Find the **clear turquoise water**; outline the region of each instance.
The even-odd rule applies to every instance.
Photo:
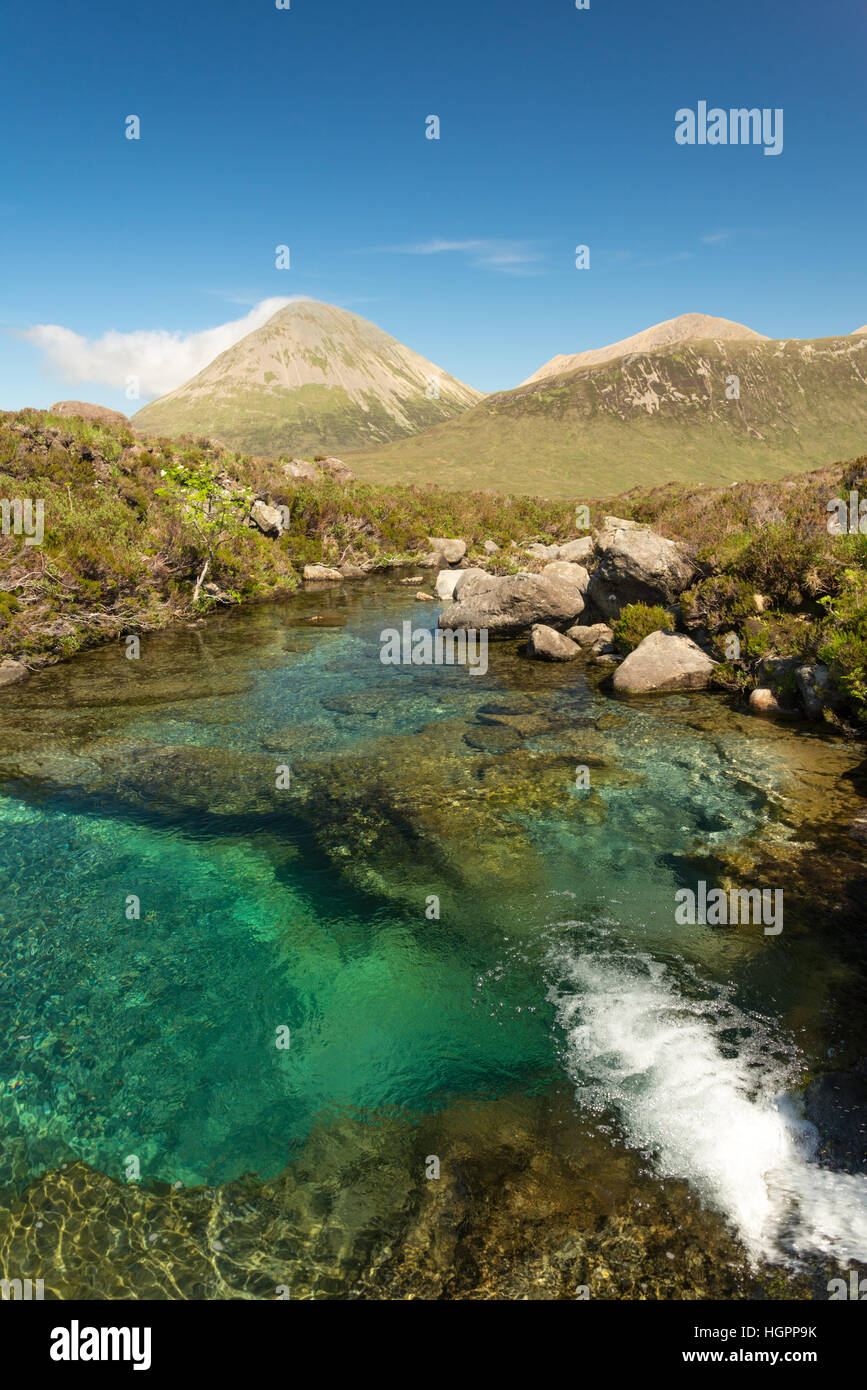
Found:
[[[740,1124],[744,1148],[787,1144],[785,1162],[800,1173],[810,1154],[770,1119],[777,1102],[828,1050],[828,1002],[849,968],[799,923],[773,943],[758,933],[674,926],[673,890],[701,875],[709,854],[794,835],[785,809],[793,780],[793,736],[733,719],[708,697],[672,697],[631,707],[613,702],[577,669],[530,666],[510,644],[493,648],[486,678],[459,669],[387,668],[379,663],[379,631],[405,619],[433,623],[436,612],[383,585],[220,617],[201,628],[148,638],[139,664],[125,661],[121,647],[89,654],[4,695],[0,872],[0,1183],[13,1187],[76,1157],[119,1179],[135,1155],[145,1183],[219,1184],[245,1173],[274,1176],[294,1161],[313,1129],[348,1116],[372,1124],[397,1116],[404,1121],[457,1102],[574,1083],[577,1113],[612,1112],[620,1140],[656,1155],[660,1173],[683,1177],[751,1237],[780,1210],[754,1165],[723,1181],[704,1140]],[[478,717],[491,704],[542,714],[504,753],[471,746],[494,727]],[[701,1133],[684,1121],[684,1088],[695,1095]],[[429,893],[442,898],[442,920],[428,921],[421,905]],[[591,793],[574,789],[574,767],[591,763]],[[292,766],[293,788],[274,788],[279,763]],[[484,801],[505,767],[512,791]],[[140,921],[124,916],[129,893],[141,899]],[[619,1009],[623,1025],[613,1034],[599,1021]],[[274,1045],[280,1026],[292,1030],[288,1051]],[[838,1216],[817,1215],[823,1240]]]

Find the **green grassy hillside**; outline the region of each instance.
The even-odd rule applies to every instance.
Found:
[[[469,411],[416,437],[354,453],[347,460],[360,476],[372,482],[436,483],[449,488],[485,488],[557,497],[595,497],[668,483],[723,484],[746,479],[771,479],[820,466],[826,459],[862,453],[867,445],[867,338],[854,336],[802,342],[693,342],[662,351],[633,355],[487,397]],[[738,377],[740,399],[726,398],[727,377]]]

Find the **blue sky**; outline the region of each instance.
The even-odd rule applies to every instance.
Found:
[[[554,354],[600,346],[682,312],[697,311],[739,320],[772,337],[815,337],[849,332],[867,322],[864,71],[867,66],[867,17],[861,0],[809,3],[594,0],[581,12],[571,0],[296,0],[283,12],[270,0],[150,0],[145,4],[43,2],[6,8],[0,118],[4,178],[0,190],[0,407],[43,406],[62,396],[96,400],[133,413],[122,386],[131,361],[141,365],[143,401],[185,378],[269,311],[255,306],[277,297],[312,296],[359,313],[462,379],[485,391],[514,386]],[[784,148],[778,157],[751,146],[678,146],[674,112],[702,101],[710,105],[784,108]],[[130,113],[141,117],[141,140],[126,140],[123,122]],[[435,113],[442,123],[439,141],[425,139],[425,118]],[[574,268],[577,244],[590,245],[590,270]],[[291,247],[291,270],[274,267],[278,244]]]

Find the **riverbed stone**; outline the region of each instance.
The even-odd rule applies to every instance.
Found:
[[[533,659],[551,661],[565,661],[574,660],[580,653],[580,648],[566,636],[549,626],[542,624],[535,624],[531,630],[527,646],[528,653]]]
[[[749,708],[752,713],[768,717],[791,717],[795,712],[790,708],[783,705],[773,690],[766,686],[756,688],[750,693],[749,702]]]
[[[614,689],[620,694],[636,694],[652,692],[705,688],[709,683],[716,663],[691,639],[685,635],[659,631],[648,635],[621,663],[613,678]]]
[[[343,576],[339,569],[321,564],[306,564],[303,570],[303,579],[309,581],[331,581],[338,582],[342,580]]]
[[[613,646],[614,634],[613,629],[605,623],[597,623],[585,626],[575,625],[567,630],[566,635],[581,648],[589,650],[599,647]]]
[[[468,576],[461,587],[458,602],[440,614],[439,627],[451,629],[466,628],[485,629],[495,636],[509,636],[527,632],[534,623],[541,623],[561,629],[573,623],[584,609],[584,600],[578,588],[555,575],[536,575],[520,571],[516,575],[499,577],[484,575]]]
[[[29,668],[22,662],[10,659],[0,661],[0,687],[16,683],[27,678],[30,673]]]

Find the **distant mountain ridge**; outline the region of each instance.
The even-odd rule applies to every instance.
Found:
[[[597,365],[631,353],[649,352],[692,340],[738,340],[769,341],[766,337],[745,326],[726,319],[695,313],[687,313],[652,326],[632,336],[599,349],[593,349],[573,354],[556,356],[520,384],[527,385],[547,377],[560,375],[584,366]]]
[[[247,452],[267,455],[325,453],[391,441],[429,428],[475,405],[483,396],[363,318],[336,307],[312,300],[292,302],[218,357],[190,381],[143,407],[134,417],[135,427],[149,433],[175,435],[186,433],[205,435]]]
[[[642,351],[630,350],[637,340],[651,341],[655,330],[615,345],[619,354],[577,367],[538,374],[516,389],[492,394],[461,416],[402,442],[355,453],[349,461],[359,476],[376,482],[438,480],[443,486],[582,498],[609,496],[635,488],[671,483],[727,485],[739,480],[773,478],[867,453],[867,333],[812,340],[772,340],[733,324],[742,336],[686,337]]]

